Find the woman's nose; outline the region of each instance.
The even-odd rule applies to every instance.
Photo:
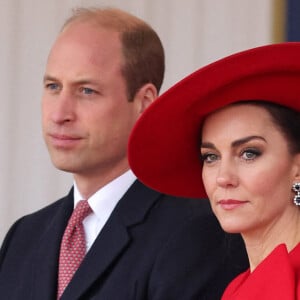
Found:
[[[228,188],[237,186],[238,182],[238,176],[236,168],[232,162],[228,161],[221,161],[217,175],[216,180],[217,185],[223,188]]]

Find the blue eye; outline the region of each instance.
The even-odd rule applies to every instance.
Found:
[[[58,90],[59,89],[59,85],[56,83],[49,83],[45,85],[46,89],[53,90]]]
[[[204,153],[206,154],[201,154],[201,160],[206,163],[211,163],[217,160],[218,160],[219,156],[218,158],[218,155],[211,153]]]
[[[261,152],[256,149],[247,149],[243,151],[241,156],[242,156],[243,159],[248,160],[253,160],[257,158],[257,157],[261,155]]]
[[[96,91],[90,88],[84,87],[80,90],[85,94],[89,94],[88,95],[96,93],[94,92]]]

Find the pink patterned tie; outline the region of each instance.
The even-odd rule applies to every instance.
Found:
[[[92,212],[87,200],[84,200],[79,201],[70,218],[62,239],[60,250],[59,264],[58,281],[58,288],[57,299],[59,299],[75,273],[85,255],[86,251],[86,244],[84,230],[82,222],[86,216]]]

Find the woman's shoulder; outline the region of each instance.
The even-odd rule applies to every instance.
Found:
[[[289,253],[285,245],[281,244],[274,249],[256,268],[253,272],[247,271],[241,274],[232,281],[225,290],[222,300],[229,300],[241,299],[245,300],[262,299],[283,300],[298,299],[299,295],[295,295],[299,284],[297,279],[300,272],[300,243]]]

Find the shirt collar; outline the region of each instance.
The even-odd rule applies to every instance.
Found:
[[[118,202],[123,196],[136,179],[136,177],[131,170],[127,171],[120,176],[116,178],[100,189],[89,198],[88,201],[91,208],[97,217],[99,219],[104,217],[102,216],[109,216]],[[74,208],[78,202],[83,199],[79,191],[75,181],[74,182]]]

